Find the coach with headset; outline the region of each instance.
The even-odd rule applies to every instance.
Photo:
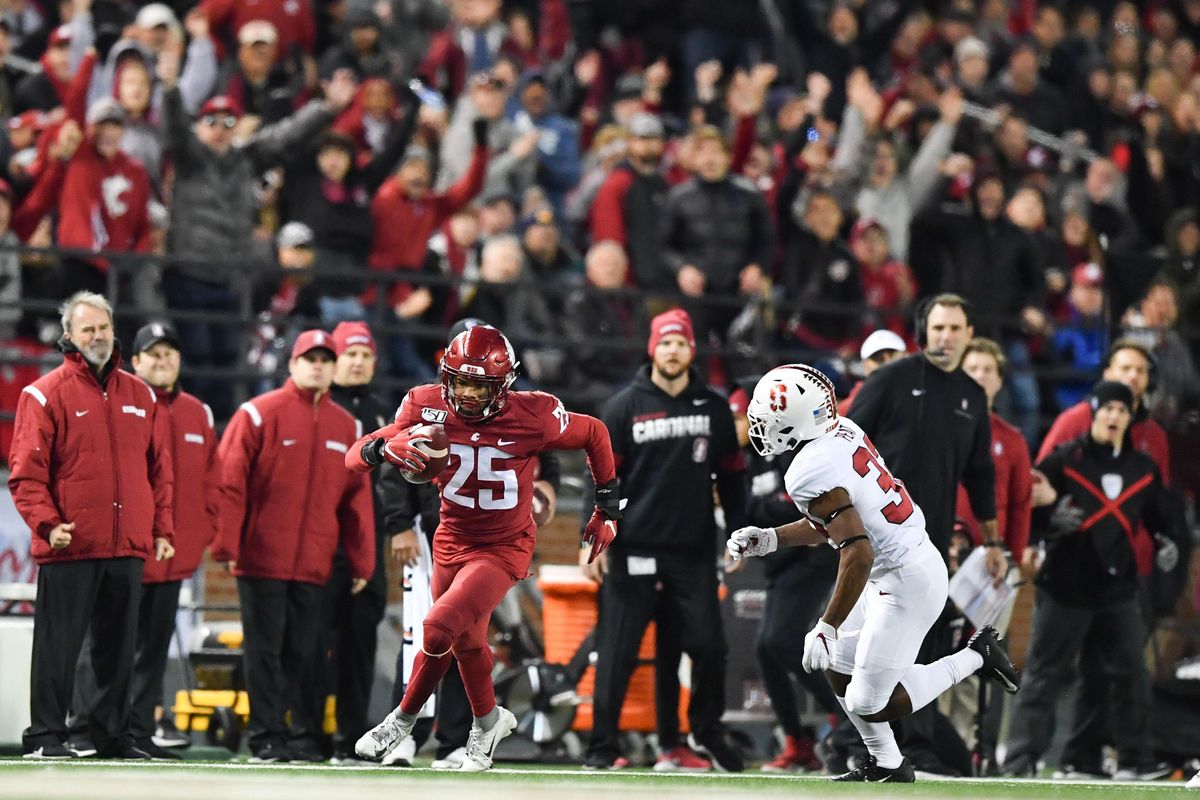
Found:
[[[995,472],[990,451],[991,437],[988,403],[983,389],[961,369],[963,355],[974,334],[970,304],[957,294],[939,294],[922,303],[915,322],[921,352],[892,362],[874,372],[862,386],[849,415],[870,437],[893,474],[902,481],[924,513],[929,537],[946,558],[953,530],[958,483],[965,487],[973,513],[979,521],[987,551],[987,568],[997,582],[1003,579],[1009,566],[996,525]],[[920,768],[948,771],[925,751],[932,744],[933,713],[924,711],[904,720],[901,742],[907,756]],[[922,664],[937,656],[946,626],[934,624],[919,657]]]

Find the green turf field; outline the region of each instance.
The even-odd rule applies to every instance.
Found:
[[[420,769],[387,769],[378,767],[255,765],[236,762],[130,763],[79,761],[52,764],[0,758],[0,798],[38,799],[63,798],[141,800],[271,800],[347,800],[420,797],[424,800],[567,800],[605,796],[642,800],[663,799],[664,795],[700,800],[789,794],[810,798],[999,798],[1049,800],[1096,800],[1200,796],[1183,788],[1179,781],[1150,784],[1081,783],[958,779],[920,782],[910,786],[890,785],[833,784],[819,776],[781,776],[750,772],[739,775],[679,775],[640,770],[595,773],[569,767],[501,765],[487,774],[459,774]]]

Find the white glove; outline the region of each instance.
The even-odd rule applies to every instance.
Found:
[[[1160,534],[1155,534],[1154,536],[1157,546],[1155,558],[1156,565],[1161,572],[1170,572],[1175,569],[1178,564],[1179,558],[1179,550],[1177,545],[1169,538]]]
[[[806,672],[820,672],[829,668],[832,661],[832,654],[837,638],[837,630],[820,618],[816,625],[805,637],[804,650],[802,665]]]
[[[733,561],[738,561],[747,556],[764,556],[775,551],[778,546],[778,538],[774,528],[762,528],[751,526],[736,530],[727,541],[727,549]]]

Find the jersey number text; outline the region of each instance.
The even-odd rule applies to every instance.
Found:
[[[857,474],[863,477],[869,477],[872,464],[878,474],[877,485],[886,493],[895,491],[900,498],[896,501],[883,507],[880,512],[887,521],[898,525],[908,520],[914,510],[914,505],[902,482],[896,480],[880,462],[878,453],[869,439],[865,439],[865,446],[860,446],[855,452],[853,458],[853,466]]]
[[[511,455],[493,447],[487,446],[476,448],[459,444],[450,444],[450,454],[459,457],[458,469],[444,487],[443,498],[468,509],[478,507],[485,510],[507,510],[515,507],[518,500],[518,489],[517,472],[513,470],[495,469],[495,462],[510,459]],[[460,492],[473,471],[479,482],[502,482],[502,489],[497,493],[493,488],[480,488],[476,491],[479,499]]]

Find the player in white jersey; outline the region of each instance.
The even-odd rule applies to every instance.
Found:
[[[782,546],[829,544],[841,553],[834,592],[822,617],[805,638],[803,664],[807,671],[823,670],[870,753],[864,764],[834,780],[911,782],[916,778],[911,764],[902,756],[888,722],[927,705],[948,688],[977,672],[1000,683],[1011,694],[1019,688],[1020,678],[989,625],[977,631],[964,649],[928,665],[914,664],[923,638],[945,607],[948,585],[946,564],[926,533],[924,514],[890,472],[864,432],[849,419],[839,417],[832,384],[822,373],[808,365],[794,364],[773,369],[758,382],[748,409],[751,442],[764,457],[800,447],[785,477],[786,487],[804,519],[776,528],[745,527],[734,532],[727,545],[732,558],[766,555]]]

